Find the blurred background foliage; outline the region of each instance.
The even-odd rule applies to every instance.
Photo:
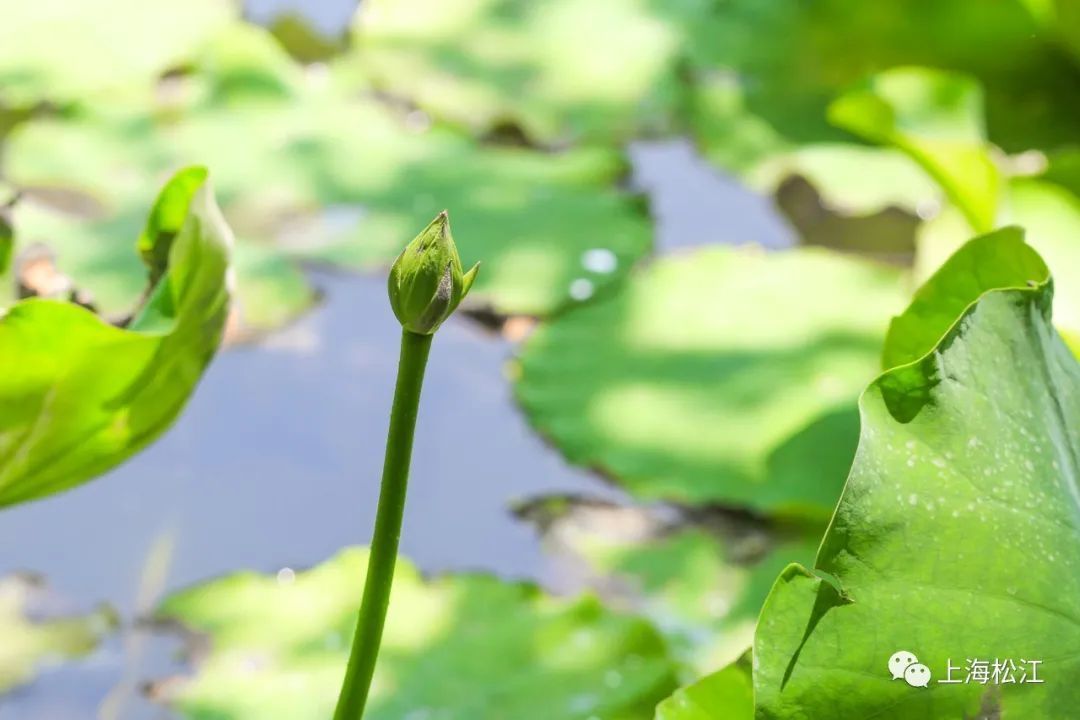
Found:
[[[294,322],[320,301],[310,270],[324,266],[377,274],[436,212],[449,207],[464,263],[484,262],[466,310],[515,345],[507,376],[528,423],[570,462],[600,472],[616,489],[615,498],[543,497],[518,507],[552,554],[579,568],[577,584],[602,599],[556,600],[535,589],[467,575],[424,582],[406,567],[402,603],[429,606],[439,628],[399,627],[376,717],[422,720],[463,717],[643,718],[676,686],[740,656],[771,580],[788,561],[809,562],[848,473],[858,436],[857,397],[878,372],[884,331],[917,286],[971,235],[1012,223],[1023,225],[1055,275],[1055,316],[1064,336],[1080,344],[1080,6],[1070,0],[669,0],[363,0],[349,24],[328,32],[296,14],[275,14],[259,25],[228,1],[40,0],[4,8],[0,17],[0,201],[15,244],[0,268],[20,282],[18,259],[41,247],[87,301],[108,318],[129,314],[145,284],[145,269],[131,250],[159,186],[181,166],[204,164],[236,239],[237,296],[228,341],[255,341]],[[159,615],[210,635],[213,650],[191,654],[202,667],[190,684],[154,690],[192,718],[296,718],[294,698],[330,693],[345,655],[341,646],[364,558],[349,550],[306,575],[275,580],[239,575],[170,598]],[[802,246],[793,249],[656,247],[654,210],[630,181],[630,150],[644,141],[688,137],[712,168],[770,199]],[[0,656],[0,687],[23,683],[54,627],[25,629],[27,652]],[[608,649],[569,658],[560,644],[582,633],[603,633]],[[292,627],[306,593],[343,611],[313,615],[314,626]],[[93,636],[73,623],[57,653],[78,653]],[[715,212],[699,243],[716,243],[733,219]],[[415,688],[416,707],[398,707],[391,688]],[[507,659],[542,668],[536,679],[509,671]],[[483,678],[498,699],[471,697]],[[641,663],[621,669],[629,645]],[[480,623],[502,612],[507,628]],[[362,306],[356,316],[389,310]]]

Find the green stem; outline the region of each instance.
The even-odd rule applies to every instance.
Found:
[[[401,530],[415,426],[425,369],[433,335],[422,335],[403,330],[397,378],[390,420],[377,513],[361,607],[345,678],[333,720],[362,720],[380,644],[389,601]]]

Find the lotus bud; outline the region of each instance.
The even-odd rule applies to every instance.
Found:
[[[397,318],[406,331],[423,335],[432,335],[454,311],[471,288],[478,270],[478,264],[465,273],[451,233],[447,211],[443,211],[415,238],[408,244],[391,268],[388,285],[390,303]]]

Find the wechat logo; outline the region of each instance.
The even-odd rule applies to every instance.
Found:
[[[913,653],[906,651],[898,651],[891,656],[888,662],[888,668],[893,680],[902,679],[909,685],[913,687],[927,687],[931,678],[931,672],[927,666],[919,663],[917,658]]]

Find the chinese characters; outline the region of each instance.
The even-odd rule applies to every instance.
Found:
[[[968,658],[963,667],[953,664],[952,658],[947,661],[946,677],[937,681],[943,684],[970,684],[993,685],[1016,684],[1041,684],[1045,682],[1039,674],[1042,661],[1033,659],[994,658],[993,660],[988,659]]]

